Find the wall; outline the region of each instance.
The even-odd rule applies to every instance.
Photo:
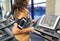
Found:
[[[5,15],[7,11],[11,10],[11,5],[10,0],[2,0],[2,5],[3,9],[2,10],[3,17],[4,19],[4,15]]]
[[[55,0],[46,0],[46,14],[51,14],[51,15],[55,14]]]
[[[56,0],[55,5],[55,15],[60,15],[60,0]]]
[[[47,1],[46,8],[46,14],[56,15],[60,15],[60,0],[45,0]]]

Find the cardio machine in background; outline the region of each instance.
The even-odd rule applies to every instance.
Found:
[[[34,24],[35,30],[34,34],[35,32],[35,34],[48,40],[49,41],[60,41],[60,16],[52,15],[43,15],[42,17],[38,19],[36,23]]]
[[[14,23],[13,18],[11,11],[8,11],[5,16],[5,19],[7,20],[1,20],[0,23],[0,41],[17,41],[14,37],[11,31],[11,29]]]

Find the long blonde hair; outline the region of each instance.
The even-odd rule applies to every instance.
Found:
[[[15,18],[20,14],[22,14],[18,12],[24,12],[24,16],[25,14],[28,19],[29,17],[28,13],[27,9],[28,11],[27,7],[29,0],[14,0],[14,5],[12,7],[13,14]]]

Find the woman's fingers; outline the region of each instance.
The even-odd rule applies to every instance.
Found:
[[[37,21],[33,20],[32,19],[32,23],[35,23]]]
[[[16,23],[14,23],[14,27],[17,27],[18,24]]]

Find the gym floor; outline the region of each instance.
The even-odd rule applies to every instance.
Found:
[[[31,40],[32,41],[44,41],[45,39],[33,33],[30,34]]]

